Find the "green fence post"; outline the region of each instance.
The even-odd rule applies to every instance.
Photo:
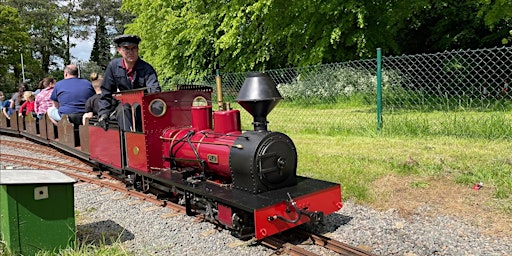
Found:
[[[377,48],[377,71],[376,75],[377,79],[377,132],[381,132],[380,131],[382,127],[382,84],[381,63],[382,57],[381,52],[381,48]]]

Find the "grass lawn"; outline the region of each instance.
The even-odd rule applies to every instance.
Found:
[[[483,182],[485,187],[494,189],[494,197],[498,199],[504,199],[512,197],[512,154],[507,154],[512,148],[512,141],[497,141],[466,139],[460,139],[448,137],[440,138],[392,138],[386,137],[332,136],[293,134],[291,137],[298,148],[299,160],[298,174],[342,183],[344,188],[346,197],[364,201],[371,201],[376,199],[370,192],[369,184],[382,177],[390,175],[403,176],[414,176],[419,178],[452,176],[454,183],[470,186],[478,182]]]
[[[298,149],[299,158],[298,171],[300,175],[341,183],[344,200],[350,199],[362,204],[368,204],[384,210],[391,208],[398,209],[405,215],[413,213],[427,205],[447,214],[465,217],[478,221],[486,220],[497,225],[495,232],[508,232],[501,227],[509,228],[508,235],[512,235],[511,229],[512,221],[512,140],[494,140],[445,137],[397,137],[330,136],[314,134],[289,134]],[[480,181],[485,185],[477,192],[471,188]],[[475,213],[481,211],[479,218],[475,218]],[[504,219],[507,223],[502,223],[500,219]]]

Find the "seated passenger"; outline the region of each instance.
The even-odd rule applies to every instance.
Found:
[[[88,118],[99,115],[98,114],[98,100],[100,99],[101,95],[101,84],[103,80],[103,77],[98,75],[97,73],[92,73],[91,76],[92,85],[96,93],[96,94],[88,99],[85,105],[85,109],[86,113],[83,116],[82,122],[85,126],[86,120]]]
[[[25,91],[24,93],[24,97],[25,101],[20,107],[19,114],[17,115],[22,116],[26,116],[32,114],[35,118],[34,105],[35,97],[32,93],[31,91]]]
[[[43,80],[40,80],[38,83],[36,90],[32,93],[35,95],[36,95],[45,88],[43,84]]]
[[[64,67],[64,79],[56,83],[50,98],[54,102],[54,106],[48,109],[48,115],[51,121],[55,124],[61,120],[63,114],[68,115],[69,121],[76,125],[80,125],[82,122],[82,117],[85,112],[85,104],[88,98],[96,94],[90,82],[84,79],[78,78],[78,68],[72,64]]]
[[[36,95],[35,100],[34,108],[38,118],[41,119],[46,113],[49,108],[53,106],[53,102],[50,98],[51,95],[53,91],[55,83],[55,79],[51,77],[47,77],[42,80],[43,87],[45,87]]]
[[[25,83],[20,83],[19,88],[18,86],[18,91],[12,95],[10,102],[11,102],[10,108],[15,110],[18,111],[23,103],[24,100],[23,95],[24,91],[26,90],[27,86]]]
[[[3,103],[3,105],[2,112],[4,116],[8,119],[10,119],[10,115],[11,116],[13,112],[14,114],[14,109],[10,108],[11,102],[10,100],[5,100]]]

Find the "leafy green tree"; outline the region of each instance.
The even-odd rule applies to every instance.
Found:
[[[406,22],[401,24],[396,40],[399,45],[399,52],[407,54],[440,52],[441,51],[457,49],[473,49],[498,46],[503,36],[503,31],[493,32],[484,24],[484,20],[477,14],[482,7],[478,0],[434,0],[422,4],[422,8],[419,8],[408,17]]]
[[[23,25],[28,27],[30,38],[30,44],[24,46],[32,52],[32,57],[39,60],[40,64],[39,79],[49,72],[51,66],[55,66],[59,58],[62,59],[65,53],[65,30],[66,20],[61,16],[62,10],[58,4],[58,0],[7,0],[7,4],[17,9],[19,13],[20,19]]]
[[[492,31],[496,31],[498,34],[503,35],[502,44],[509,44],[512,40],[512,1],[508,0],[497,0],[493,1],[487,0],[480,0],[481,8],[478,15],[483,17],[486,25],[489,26]]]
[[[111,57],[111,42],[110,38],[114,35],[121,34],[124,30],[124,24],[131,20],[132,16],[126,13],[120,11],[122,0],[60,0],[59,2],[63,7],[63,13],[67,20],[66,29],[66,43],[67,51],[65,55],[64,62],[69,63],[72,56],[70,56],[70,48],[74,46],[69,39],[72,38],[90,40],[94,34],[94,42],[90,60],[101,65],[99,66],[106,67]]]
[[[222,18],[218,17],[219,9],[224,2],[211,1],[208,6],[201,1],[178,1],[158,0],[154,1],[146,0],[124,0],[123,8],[138,17],[128,26],[126,32],[139,35],[142,39],[140,46],[140,53],[143,58],[154,66],[162,79],[179,75],[192,75],[205,74],[206,69],[212,69],[215,65],[215,52],[214,43],[218,36],[215,32]]]
[[[124,0],[122,8],[137,16],[127,27],[127,32],[137,34],[142,37],[141,52],[145,60],[153,64],[161,77],[167,79],[175,76],[198,77],[213,73],[214,69],[220,68],[224,72],[235,72],[303,66],[372,57],[376,56],[376,48],[381,48],[385,54],[422,53],[464,48],[495,47],[502,37],[502,30],[491,31],[477,14],[480,10],[494,18],[488,23],[502,26],[510,23],[510,15],[502,22],[502,14],[494,14],[492,8],[483,9],[481,0],[419,0],[415,1],[401,0],[380,1],[368,0],[350,0],[346,1],[330,0],[248,0],[214,1],[140,0]],[[511,0],[497,0],[493,6],[500,8]]]
[[[112,38],[117,35],[123,34],[125,24],[129,23],[134,18],[131,14],[121,11],[122,0],[80,0],[80,12],[78,12],[82,27],[89,28],[82,30],[81,38],[86,38],[90,37],[90,34],[94,33],[94,42],[91,54],[90,61],[95,62],[104,69],[105,69],[112,56],[111,52],[112,42]]]
[[[191,1],[155,0],[124,0],[123,9],[129,11],[138,17],[126,27],[128,32],[138,34],[143,38],[141,50],[146,60],[153,64],[162,77],[185,76],[199,76],[211,73],[213,69],[220,68],[226,72],[292,67],[334,62],[373,56],[377,47],[398,51],[398,46],[394,40],[397,24],[410,15],[413,9],[421,8],[422,5],[403,0],[387,1],[366,1],[308,0],[299,1],[277,0]]]
[[[92,31],[97,32],[95,36],[96,42],[94,61],[104,66],[110,57],[111,44],[110,37],[120,33],[124,30],[124,24],[130,21],[132,16],[120,11],[122,0],[10,0],[6,0],[7,5],[14,7],[19,13],[21,23],[28,28],[31,41],[24,46],[26,52],[27,64],[33,64],[32,59],[39,60],[40,71],[32,72],[37,79],[46,75],[51,69],[55,69],[58,65],[72,63],[72,57],[69,50],[74,46],[72,38],[88,40]]]
[[[29,36],[26,27],[23,26],[19,18],[17,10],[15,8],[5,5],[0,5],[0,90],[7,92],[13,91],[18,83],[22,81],[22,76],[21,55],[31,56],[24,51],[24,45],[28,44],[29,40]]]

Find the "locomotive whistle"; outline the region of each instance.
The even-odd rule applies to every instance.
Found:
[[[225,110],[225,106],[223,101],[222,84],[222,80],[220,75],[220,71],[218,68],[216,71],[216,85],[217,93],[218,105],[219,111]]]

